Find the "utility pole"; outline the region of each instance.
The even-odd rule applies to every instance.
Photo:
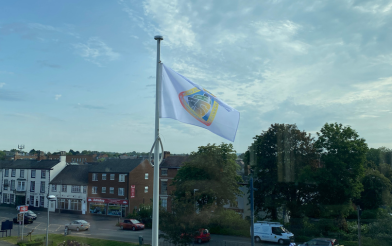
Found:
[[[358,218],[358,245],[361,246],[361,231],[360,216],[360,210],[361,210],[359,205],[357,206]]]
[[[250,196],[251,208],[250,206],[251,212],[251,246],[254,246],[254,199],[253,178],[253,171],[250,178]]]

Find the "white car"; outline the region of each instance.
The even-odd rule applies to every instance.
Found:
[[[90,227],[90,223],[84,220],[76,220],[70,223],[65,225],[65,229],[68,230],[77,230],[75,231],[88,230]]]

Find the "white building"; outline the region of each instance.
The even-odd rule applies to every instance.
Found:
[[[61,212],[76,213],[85,213],[87,205],[87,197],[88,175],[88,171],[89,165],[67,165],[50,183],[50,194],[56,196],[57,200],[57,204],[56,209]]]
[[[63,153],[59,160],[19,160],[1,161],[0,168],[3,168],[1,173],[2,177],[1,187],[2,195],[0,202],[2,204],[8,204],[17,206],[20,205],[28,205],[35,208],[47,208],[47,199],[46,197],[49,191],[49,183],[65,168],[66,164],[65,153]]]

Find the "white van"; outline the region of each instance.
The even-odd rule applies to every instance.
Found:
[[[289,243],[291,238],[294,238],[294,234],[285,229],[282,224],[281,224],[277,222],[259,221],[255,223],[254,224],[254,232],[255,242],[258,243],[262,241],[277,242],[280,244]]]

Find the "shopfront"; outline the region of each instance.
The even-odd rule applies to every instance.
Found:
[[[118,199],[93,198],[88,198],[88,203],[89,213],[92,214],[106,215],[113,216],[119,216],[124,217],[126,216],[125,211],[127,211],[128,204],[128,200]]]

